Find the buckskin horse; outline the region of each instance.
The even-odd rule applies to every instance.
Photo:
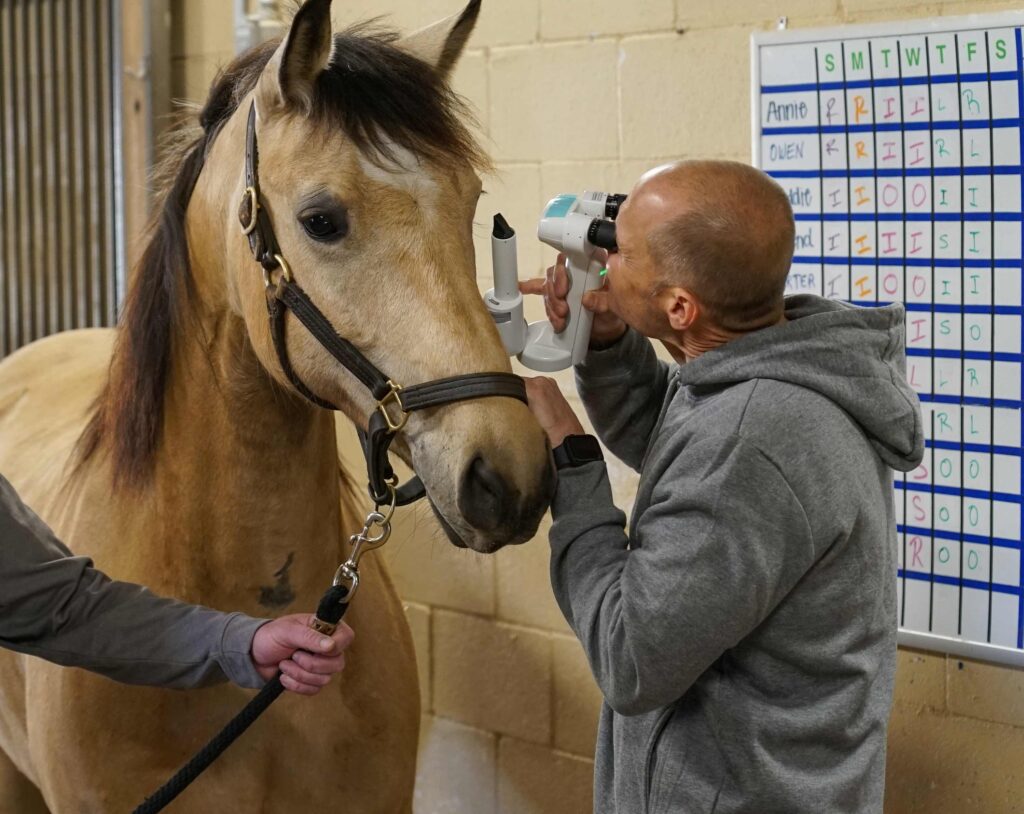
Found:
[[[475,280],[472,221],[487,161],[465,125],[466,110],[446,82],[478,17],[479,0],[461,13],[404,38],[363,26],[332,34],[329,0],[307,0],[283,39],[238,56],[216,79],[198,121],[202,130],[173,158],[175,169],[134,272],[118,329],[67,332],[25,347],[0,363],[0,470],[71,548],[113,575],[187,601],[261,616],[312,610],[363,519],[354,493],[339,476],[334,414],[311,403],[299,390],[334,405],[357,426],[365,428],[379,401],[291,315],[285,316],[284,358],[275,350],[266,296],[286,267],[257,263],[239,223],[239,201],[246,202],[245,155],[249,107],[258,133],[260,199],[289,273],[342,335],[397,383],[408,385],[464,374],[511,371],[499,337],[480,299]],[[363,562],[362,586],[346,619],[358,633],[343,674],[315,699],[284,697],[170,809],[191,812],[411,812],[419,720],[415,659],[402,608],[383,565],[371,557]],[[73,814],[130,811],[243,705],[249,694],[228,685],[186,692],[131,687],[5,651],[0,658],[0,812]],[[453,543],[484,553],[531,538],[551,497],[552,477],[544,435],[522,401],[498,395],[412,412],[393,449],[419,474],[440,524]]]

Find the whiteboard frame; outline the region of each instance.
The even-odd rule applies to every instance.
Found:
[[[1024,11],[1007,11],[891,22],[753,32],[750,39],[752,151],[752,164],[760,169],[761,161],[760,59],[758,50],[763,46],[825,42],[893,36],[926,35],[930,33],[1000,28],[1024,28]],[[897,635],[899,645],[1024,668],[1024,650],[900,628]],[[1024,118],[1024,109],[1018,114]],[[1024,546],[1020,554],[1024,558]]]

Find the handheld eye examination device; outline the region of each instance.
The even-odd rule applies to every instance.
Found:
[[[604,285],[604,263],[594,257],[599,249],[616,250],[615,218],[626,195],[585,191],[581,194],[556,195],[546,206],[538,226],[538,239],[565,254],[569,285],[567,300],[569,312],[565,329],[557,334],[546,319],[527,325],[523,316],[523,299],[518,288],[516,233],[500,213],[495,216],[491,240],[494,286],[483,298],[496,324],[509,355],[514,355],[526,366],[542,373],[562,370],[582,361],[587,353],[593,314],[582,306],[583,293]]]

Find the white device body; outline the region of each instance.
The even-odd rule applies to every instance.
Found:
[[[518,289],[518,276],[515,235],[503,240],[492,233],[492,252],[494,287],[483,296],[509,355],[516,356],[527,367],[540,372],[556,372],[583,361],[589,345],[593,314],[581,305],[584,292],[602,287],[604,263],[594,258],[599,249],[588,240],[588,231],[595,218],[605,218],[608,193],[586,191],[580,195],[559,195],[548,202],[538,226],[538,239],[565,255],[569,284],[567,299],[569,312],[565,329],[556,334],[547,319],[526,325],[523,315],[523,299]]]
[[[527,327],[523,314],[523,298],[518,288],[517,250],[515,236],[505,239],[498,238],[492,234],[491,240],[494,281],[494,287],[484,295],[485,303],[491,313],[502,340],[510,356],[516,356],[524,350],[527,339]]]
[[[558,371],[584,361],[589,344],[593,314],[581,305],[584,292],[602,287],[604,263],[594,258],[599,249],[587,240],[588,229],[595,217],[604,217],[606,193],[586,191],[580,195],[558,195],[548,203],[538,226],[538,239],[565,255],[569,284],[567,299],[569,313],[564,331],[556,334],[547,319],[528,325],[525,349],[519,354],[520,361],[529,368],[543,372]]]

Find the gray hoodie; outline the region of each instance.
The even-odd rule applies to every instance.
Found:
[[[0,646],[69,666],[83,667],[126,683],[191,688],[229,680],[251,689],[264,685],[249,655],[256,629],[269,621],[235,613],[228,614],[156,596],[141,586],[113,581],[94,568],[88,558],[74,556],[20,499],[11,485],[0,475]]]
[[[660,363],[648,341],[632,331],[611,349],[591,352],[577,371],[577,387],[606,447],[642,474],[627,538],[623,513],[614,507],[605,464],[593,463],[560,472],[553,510],[551,577],[558,603],[583,645],[605,699],[596,751],[595,810],[601,814],[796,813],[882,812],[886,735],[896,663],[896,543],[891,468],[910,472],[922,459],[924,443],[918,399],[904,378],[904,311],[900,305],[867,310],[811,296],[787,298],[786,323],[743,336],[680,366]]]

